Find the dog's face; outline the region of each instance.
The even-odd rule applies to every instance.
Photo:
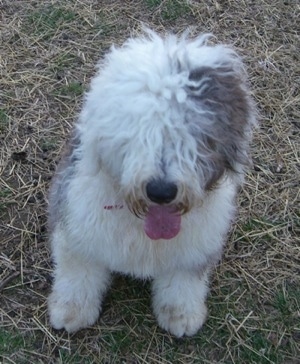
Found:
[[[97,156],[100,165],[112,179],[132,212],[138,216],[145,218],[145,232],[151,239],[170,238],[176,236],[180,229],[180,215],[187,212],[201,202],[205,193],[213,189],[221,178],[229,174],[241,174],[243,165],[247,162],[247,149],[251,125],[254,121],[252,105],[244,81],[244,73],[240,60],[232,50],[223,46],[205,46],[206,35],[194,40],[179,40],[173,37],[164,40],[153,34],[147,39],[130,40],[121,49],[113,49],[100,67],[99,75],[92,82],[92,92],[87,95],[87,106],[82,114],[82,124],[89,124],[85,142]]]

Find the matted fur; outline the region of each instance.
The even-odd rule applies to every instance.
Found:
[[[205,301],[208,290],[208,278],[210,269],[220,258],[226,235],[234,214],[234,201],[238,185],[242,182],[244,168],[248,162],[247,152],[255,117],[254,109],[246,84],[246,77],[241,60],[232,49],[223,45],[207,45],[208,35],[202,35],[195,39],[170,35],[163,38],[149,30],[145,36],[129,40],[120,48],[113,48],[99,65],[99,72],[93,80],[67,151],[59,165],[49,196],[49,215],[50,237],[55,265],[55,277],[53,290],[49,298],[50,321],[54,328],[64,328],[70,332],[86,327],[97,320],[105,292],[109,284],[111,271],[153,279],[153,307],[160,326],[177,336],[195,334],[203,324],[207,311]],[[152,240],[145,234],[144,219],[154,204],[147,196],[146,184],[154,180],[170,181],[177,186],[176,198],[169,204],[182,215],[180,232],[170,240]]]

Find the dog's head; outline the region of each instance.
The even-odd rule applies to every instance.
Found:
[[[176,235],[180,228],[180,215],[187,212],[201,201],[207,193],[218,186],[218,182],[227,177],[240,179],[245,165],[248,161],[247,151],[252,127],[255,121],[254,108],[245,82],[245,74],[241,60],[231,48],[221,45],[208,46],[207,41],[209,36],[203,35],[193,40],[171,36],[163,38],[149,31],[146,37],[128,40],[123,47],[117,49],[113,48],[100,65],[98,74],[92,82],[91,90],[88,94],[78,127],[81,133],[86,152],[111,178],[132,212],[138,216],[145,216],[145,231],[153,239],[170,238]]]

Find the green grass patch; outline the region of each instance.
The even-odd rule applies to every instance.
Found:
[[[76,13],[69,9],[65,8],[61,8],[57,5],[53,5],[46,8],[42,8],[34,12],[28,16],[27,21],[26,28],[38,36],[45,40],[50,38],[59,30],[64,28],[76,18]]]
[[[9,122],[8,124],[8,117],[4,109],[0,109],[0,132],[3,133],[7,130],[8,126]]]
[[[94,30],[98,33],[101,34],[101,37],[105,36],[109,36],[120,29],[121,25],[120,24],[116,25],[113,21],[109,19],[109,16],[104,12],[106,11],[100,11],[93,26]]]
[[[213,362],[214,358],[226,358],[229,346],[232,357],[236,358],[236,362],[242,363],[269,364],[280,364],[284,362],[286,353],[293,351],[292,345],[295,345],[292,339],[289,343],[285,340],[281,342],[281,332],[286,332],[292,338],[296,323],[294,314],[299,308],[299,291],[294,287],[284,292],[280,289],[274,296],[273,305],[267,306],[261,306],[259,298],[252,294],[246,293],[240,301],[241,293],[247,288],[245,281],[225,272],[221,285],[217,284],[208,300],[209,314],[208,319],[203,328],[202,332],[198,334],[197,343],[198,347],[201,347],[202,356]],[[248,313],[253,310],[253,314],[241,325],[244,321],[245,317],[245,307],[248,307]],[[272,310],[272,306],[277,309]]]
[[[70,53],[64,53],[59,55],[51,61],[50,69],[55,72],[59,72],[64,70],[66,69],[70,69],[74,67],[74,64],[76,64],[77,58],[74,54]]]
[[[0,356],[6,356],[17,352],[18,350],[25,349],[27,345],[25,339],[21,334],[13,332],[6,331],[5,329],[0,328]]]
[[[145,0],[145,2],[148,8],[150,9],[154,9],[160,5],[162,5],[160,4],[164,1],[162,0]]]
[[[2,217],[7,213],[7,209],[10,203],[9,199],[12,195],[12,191],[9,188],[3,187],[0,190],[0,213]]]
[[[300,308],[300,286],[291,285],[285,289],[281,289],[276,292],[274,296],[274,307],[278,310],[280,314],[280,318],[284,325],[287,327],[293,326],[294,322],[295,322],[294,315],[295,312],[299,312]]]
[[[114,330],[107,334],[103,335],[103,341],[106,342],[110,349],[110,352],[115,354],[118,358],[118,356],[127,355],[128,349],[132,346],[132,342],[133,338],[130,334],[130,328],[126,327],[122,327],[122,329]]]
[[[274,239],[272,233],[276,230],[282,229],[283,223],[280,221],[273,222],[262,218],[260,220],[252,218],[244,222],[243,224],[239,225],[239,229],[236,229],[233,236],[233,241],[238,240],[242,242],[246,242],[251,240],[252,245],[255,241],[255,235],[258,231],[259,235],[259,238],[256,238],[257,244],[261,244],[262,241],[271,243]]]
[[[40,146],[43,151],[43,152],[52,151],[50,150],[55,150],[57,147],[57,139],[55,138],[46,138],[42,140],[41,141]]]
[[[173,21],[177,20],[177,19],[191,14],[190,8],[186,2],[181,0],[169,0],[165,1],[161,0],[145,0],[146,5],[149,9],[154,10],[158,9],[158,7],[160,7],[161,15],[162,19],[168,21]]]
[[[240,345],[237,355],[239,358],[241,363],[270,364],[278,364],[282,363],[282,358],[276,349],[268,339],[266,335],[263,331],[254,331],[250,333],[249,332],[243,344],[244,345]]]
[[[5,187],[1,189],[0,192],[0,199],[4,199],[10,197],[12,195],[12,191],[8,188]]]
[[[246,232],[256,231],[257,230],[261,231],[263,229],[277,227],[278,225],[278,227],[284,222],[278,221],[276,221],[276,222],[268,220],[264,218],[262,218],[259,220],[255,218],[250,218],[249,220],[242,225],[242,230]]]
[[[55,89],[54,95],[56,96],[73,97],[71,98],[80,96],[84,93],[85,89],[83,85],[79,82],[74,81],[62,86],[56,90]]]
[[[70,354],[70,352],[68,350],[60,349],[58,353],[57,363],[70,364],[90,364],[94,363],[94,360],[92,358],[84,357],[83,356],[78,354],[79,353]]]

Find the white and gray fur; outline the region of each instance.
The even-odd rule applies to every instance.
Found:
[[[84,106],[53,180],[49,197],[49,230],[55,266],[53,290],[49,299],[50,322],[56,329],[64,328],[71,332],[95,323],[99,314],[104,295],[110,281],[110,274],[115,271],[143,278],[153,278],[153,309],[161,327],[178,336],[195,334],[203,324],[206,314],[205,300],[208,290],[208,278],[211,267],[218,262],[235,209],[235,196],[249,161],[248,151],[255,119],[255,110],[248,89],[245,72],[241,60],[231,48],[223,45],[207,45],[208,35],[202,35],[195,39],[170,35],[163,38],[150,30],[146,36],[128,40],[121,48],[114,48],[99,64],[99,70],[86,97]],[[143,227],[144,219],[153,203],[147,195],[147,184],[155,179],[176,185],[178,191],[171,203],[182,216],[181,229],[178,235],[170,240],[153,241],[146,236]],[[113,206],[111,210],[104,209],[106,205]]]

